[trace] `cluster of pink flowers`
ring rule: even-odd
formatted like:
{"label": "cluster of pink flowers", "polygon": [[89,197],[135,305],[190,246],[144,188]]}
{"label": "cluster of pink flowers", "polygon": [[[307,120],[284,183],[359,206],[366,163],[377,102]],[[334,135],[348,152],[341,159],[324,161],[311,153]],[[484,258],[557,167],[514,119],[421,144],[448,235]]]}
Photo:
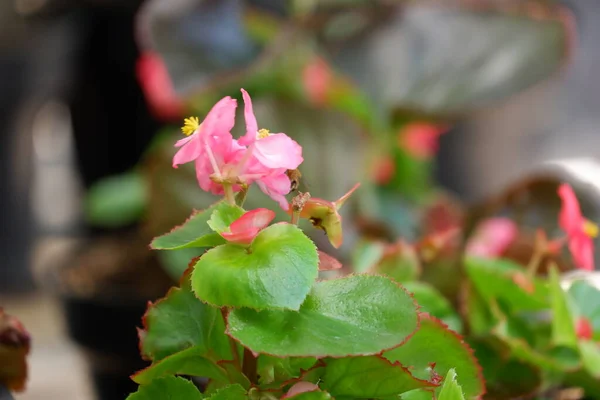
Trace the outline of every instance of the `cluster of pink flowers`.
{"label": "cluster of pink flowers", "polygon": [[232,137],[231,130],[235,123],[236,100],[225,96],[211,109],[201,124],[194,118],[186,120],[186,126],[181,130],[191,135],[178,141],[175,146],[180,148],[173,158],[173,167],[190,162],[195,162],[197,178],[201,189],[216,194],[222,194],[230,188],[234,192],[241,190],[245,186],[256,183],[262,191],[278,203],[285,211],[290,207],[285,196],[290,192],[291,182],[286,172],[297,168],[303,161],[301,146],[284,133],[271,134],[267,129],[259,129],[249,94],[242,88],[245,107],[244,113],[246,125],[246,134],[237,140]]}

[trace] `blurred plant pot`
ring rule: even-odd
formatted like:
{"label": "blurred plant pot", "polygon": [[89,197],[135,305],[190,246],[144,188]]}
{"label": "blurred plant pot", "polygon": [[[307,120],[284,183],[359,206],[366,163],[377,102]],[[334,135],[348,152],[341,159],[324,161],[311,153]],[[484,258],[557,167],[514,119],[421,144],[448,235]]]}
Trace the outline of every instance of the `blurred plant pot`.
{"label": "blurred plant pot", "polygon": [[83,350],[87,360],[97,399],[102,400],[124,399],[138,386],[128,377],[149,364],[142,360],[139,352],[137,331],[148,302],[164,295],[173,282],[165,273],[147,246],[148,239],[139,234],[135,229],[94,238],[86,241],[68,244],[60,256],[51,259],[38,276],[43,284],[59,294],[63,306],[68,334]]}

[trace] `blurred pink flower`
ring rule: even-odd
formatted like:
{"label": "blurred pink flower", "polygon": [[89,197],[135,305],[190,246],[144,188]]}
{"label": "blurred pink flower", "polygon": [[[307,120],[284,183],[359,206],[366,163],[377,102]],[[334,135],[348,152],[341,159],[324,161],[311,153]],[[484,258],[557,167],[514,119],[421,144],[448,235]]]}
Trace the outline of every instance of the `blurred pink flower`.
{"label": "blurred pink flower", "polygon": [[332,78],[331,70],[326,61],[319,57],[316,57],[304,68],[302,78],[305,91],[309,100],[318,105],[322,105],[326,103],[328,90],[331,84]]}
{"label": "blurred pink flower", "polygon": [[141,87],[152,113],[159,119],[168,121],[178,119],[183,115],[185,109],[183,101],[177,96],[173,87],[172,83],[162,59],[154,53],[149,52],[141,55],[138,60],[136,66],[136,74]]}
{"label": "blurred pink flower", "polygon": [[262,229],[266,228],[275,217],[275,213],[271,210],[263,208],[248,211],[235,221],[229,226],[229,231],[221,232],[220,235],[229,242],[246,246],[250,245],[254,239]]}
{"label": "blurred pink flower", "polygon": [[473,256],[491,258],[500,256],[510,245],[515,239],[518,233],[517,225],[509,219],[505,218],[490,218],[479,224],[474,233],[467,243],[467,253]]}
{"label": "blurred pink flower", "polygon": [[427,159],[432,157],[437,153],[439,146],[439,136],[447,132],[448,128],[430,123],[422,122],[417,122],[406,125],[399,134],[399,145],[403,148],[411,155],[416,158],[423,159]]}
{"label": "blurred pink flower", "polygon": [[380,185],[384,185],[390,182],[393,178],[395,174],[395,165],[394,161],[392,157],[388,155],[383,155],[376,159],[372,167],[372,178],[374,182]]}
{"label": "blurred pink flower", "polygon": [[584,339],[588,340],[592,339],[593,335],[593,328],[590,322],[587,318],[583,317],[581,317],[577,319],[576,324],[576,334],[579,339]]}
{"label": "blurred pink flower", "polygon": [[562,201],[562,206],[559,215],[559,225],[567,234],[568,245],[576,266],[581,269],[589,271],[594,271],[594,264],[593,243],[592,238],[596,236],[598,232],[598,227],[583,217],[580,208],[579,203],[572,188],[567,184],[562,184],[557,191]]}

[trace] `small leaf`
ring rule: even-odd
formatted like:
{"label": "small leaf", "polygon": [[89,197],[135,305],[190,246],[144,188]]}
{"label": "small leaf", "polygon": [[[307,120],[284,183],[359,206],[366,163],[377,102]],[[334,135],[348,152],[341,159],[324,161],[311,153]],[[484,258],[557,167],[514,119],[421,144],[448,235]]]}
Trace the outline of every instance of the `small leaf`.
{"label": "small leaf", "polygon": [[157,361],[186,349],[193,347],[201,349],[198,353],[214,361],[233,359],[228,338],[224,333],[225,325],[220,310],[202,302],[191,292],[189,281],[189,275],[185,275],[181,288],[172,288],[164,298],[149,306],[143,319],[144,325],[144,330],[140,332],[142,354],[153,361]]}
{"label": "small leaf", "polygon": [[207,223],[212,230],[218,233],[228,231],[230,225],[235,221],[241,217],[245,212],[242,208],[236,205],[231,205],[227,203],[223,202],[214,210],[210,218]]}
{"label": "small leaf", "polygon": [[279,358],[266,355],[260,355],[258,358],[258,373],[260,377],[261,388],[274,382],[283,382],[293,378],[300,378],[302,371],[308,370],[317,362],[316,358],[312,357],[298,358],[300,357]]}
{"label": "small leaf", "polygon": [[222,388],[218,390],[208,397],[206,399],[215,400],[247,400],[248,398],[246,390],[242,386],[238,384],[234,384]]}
{"label": "small leaf", "polygon": [[266,228],[257,235],[249,249],[234,245],[226,244],[212,249],[205,253],[195,265],[192,275],[192,284],[194,292],[202,300],[220,307],[250,307],[258,309],[273,308],[282,308],[298,310],[318,275],[318,257],[314,243],[296,226],[285,223],[280,223]]}
{"label": "small leaf", "polygon": [[450,369],[447,374],[442,387],[438,396],[438,400],[465,400],[462,390],[456,379],[456,373],[454,369]]}
{"label": "small leaf", "polygon": [[565,346],[573,349],[577,348],[578,342],[574,325],[574,320],[569,310],[567,297],[560,284],[559,276],[555,267],[551,267],[549,273],[549,288],[551,297],[552,317],[552,341],[554,345],[561,346]]}
{"label": "small leaf", "polygon": [[225,240],[211,229],[208,223],[213,213],[217,210],[230,207],[229,205],[221,201],[202,211],[195,212],[181,225],[175,228],[170,232],[154,239],[151,244],[151,248],[157,250],[173,250],[194,247],[210,247],[219,245],[225,243]]}
{"label": "small leaf", "polygon": [[459,333],[462,331],[462,321],[460,317],[446,298],[434,288],[427,284],[419,282],[406,282],[404,285],[407,290],[412,293],[420,307],[420,311],[427,313],[441,320],[451,329]]}
{"label": "small leaf", "polygon": [[408,370],[399,363],[393,363],[379,356],[369,356],[365,357],[350,357],[326,360],[326,367],[322,387],[334,396],[344,396],[376,398],[401,394],[408,391],[425,387],[436,387],[434,383],[415,378]]}
{"label": "small leaf", "polygon": [[361,241],[355,247],[352,253],[352,267],[355,273],[364,273],[375,266],[380,261],[383,256],[385,247],[384,243],[367,241]]}
{"label": "small leaf", "polygon": [[144,178],[139,174],[134,172],[130,172],[120,175],[110,176],[99,181],[92,186],[89,190],[85,200],[85,207],[86,219],[93,225],[112,228],[119,227],[134,223],[142,216],[147,205],[147,199],[148,195]]}
{"label": "small leaf", "polygon": [[435,365],[434,370],[437,374],[444,375],[453,368],[457,371],[459,383],[462,387],[465,394],[469,398],[481,396],[485,391],[481,368],[473,355],[473,351],[458,334],[449,330],[440,321],[422,314],[419,328],[411,338],[404,344],[390,351],[384,353],[384,357],[393,362],[399,362],[403,365],[411,366],[410,372],[419,379],[428,379],[431,374],[431,365]]}
{"label": "small leaf", "polygon": [[416,305],[411,297],[402,287],[386,278],[380,276],[358,275],[316,283],[298,312],[283,310],[271,310],[257,311],[249,309],[233,309],[228,317],[228,333],[245,346],[257,353],[265,353],[281,357],[292,356],[336,357],[352,355],[371,355],[398,345],[404,341],[417,327]]}
{"label": "small leaf", "polygon": [[485,300],[501,299],[514,311],[534,311],[547,309],[547,290],[544,282],[532,278],[533,292],[514,279],[516,273],[523,273],[523,269],[512,261],[500,259],[486,259],[471,257],[466,258],[466,270],[477,290]]}
{"label": "small leaf", "polygon": [[193,347],[166,357],[132,376],[132,380],[139,384],[148,384],[154,379],[169,375],[184,375],[204,377],[214,379],[227,379],[227,375],[225,371],[210,360],[201,355],[207,351],[200,347]]}
{"label": "small leaf", "polygon": [[127,398],[127,400],[162,400],[166,399],[189,400],[200,400],[204,398],[193,383],[183,378],[175,377],[165,377],[163,378],[156,379],[146,385],[142,385],[139,387],[137,392],[130,394]]}

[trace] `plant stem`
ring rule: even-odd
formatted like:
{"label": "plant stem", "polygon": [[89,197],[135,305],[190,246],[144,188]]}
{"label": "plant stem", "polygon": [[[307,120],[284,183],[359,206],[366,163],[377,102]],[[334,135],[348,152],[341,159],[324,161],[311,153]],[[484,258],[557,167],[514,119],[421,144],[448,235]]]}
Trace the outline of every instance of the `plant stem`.
{"label": "plant stem", "polygon": [[542,250],[536,245],[534,252],[530,261],[527,268],[527,274],[530,278],[534,277],[539,267],[543,257],[544,253],[544,251]]}
{"label": "plant stem", "polygon": [[231,205],[235,205],[235,198],[233,192],[232,185],[228,183],[223,183],[224,192],[226,201]]}
{"label": "plant stem", "polygon": [[[240,360],[239,354],[236,343],[232,337],[228,336],[229,343],[233,358],[233,360],[238,370],[241,370],[242,368]],[[226,307],[222,307],[221,309],[221,313],[223,318],[224,323],[227,324],[227,314],[228,312]]]}
{"label": "plant stem", "polygon": [[245,348],[244,347],[243,365],[242,370],[251,383],[256,384],[257,382],[257,359],[249,349]]}
{"label": "plant stem", "polygon": [[238,192],[238,193],[235,197],[236,204],[241,207],[243,207],[249,189],[248,186],[244,185],[243,184],[240,192]]}
{"label": "plant stem", "polygon": [[295,225],[299,225],[298,224],[299,219],[300,211],[295,211],[295,209],[292,213],[291,218],[291,223]]}

